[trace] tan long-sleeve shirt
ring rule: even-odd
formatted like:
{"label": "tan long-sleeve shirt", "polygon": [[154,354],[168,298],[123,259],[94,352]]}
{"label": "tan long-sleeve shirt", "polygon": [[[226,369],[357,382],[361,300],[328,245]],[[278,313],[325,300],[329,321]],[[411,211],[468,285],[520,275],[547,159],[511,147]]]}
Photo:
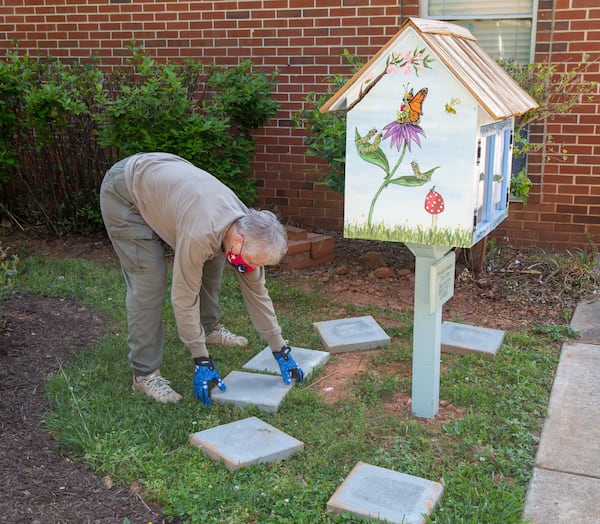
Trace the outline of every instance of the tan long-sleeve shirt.
{"label": "tan long-sleeve shirt", "polygon": [[[205,334],[200,322],[200,315],[198,302],[204,263],[217,256],[224,256],[222,245],[225,234],[234,221],[246,214],[247,209],[234,192],[209,173],[196,167],[186,160],[168,153],[143,153],[130,157],[125,167],[125,182],[135,204],[145,221],[174,251],[174,259],[171,298],[179,336],[194,357],[206,354]],[[269,345],[273,351],[278,351],[285,345],[269,294],[265,286],[265,270],[261,267],[250,273],[236,273],[251,321],[259,334]]]}

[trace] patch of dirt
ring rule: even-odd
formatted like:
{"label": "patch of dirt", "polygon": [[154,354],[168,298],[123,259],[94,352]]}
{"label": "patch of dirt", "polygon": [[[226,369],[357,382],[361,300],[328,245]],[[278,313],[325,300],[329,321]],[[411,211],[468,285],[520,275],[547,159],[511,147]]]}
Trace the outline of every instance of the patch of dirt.
{"label": "patch of dirt", "polygon": [[[545,253],[538,248],[524,249],[500,246],[495,254],[489,254],[478,276],[468,269],[466,250],[457,251],[454,290],[454,295],[442,306],[443,318],[495,329],[505,329],[536,324],[565,324],[580,299],[594,292],[599,276],[592,268],[583,267],[584,257],[577,258],[570,254]],[[322,292],[330,295],[336,302],[378,306],[400,312],[413,310],[415,278],[415,257],[403,244],[347,239],[335,235],[335,261],[330,265],[286,272],[274,270],[279,278],[290,279],[309,290],[317,281]],[[574,264],[560,264],[560,256],[574,258]]]}
{"label": "patch of dirt", "polygon": [[[375,349],[366,351],[337,353],[331,356],[321,376],[310,383],[309,387],[313,388],[327,403],[334,404],[345,399],[351,394],[363,373],[369,372],[376,380],[380,375],[372,363],[382,351]],[[393,416],[407,415],[411,413],[411,396],[402,392],[397,392],[392,395],[383,399],[382,405],[378,408],[378,412]],[[428,422],[442,424],[461,418],[464,414],[464,409],[455,406],[445,400],[440,399],[438,412],[431,421],[423,419],[424,424]],[[397,379],[410,376],[412,372],[411,363],[407,361],[387,365],[384,373]]]}
{"label": "patch of dirt", "polygon": [[[91,345],[103,335],[104,319],[80,304],[37,296],[18,294],[3,302],[0,312],[0,448],[3,458],[0,468],[0,522],[20,523],[73,522],[122,524],[126,517],[133,523],[168,521],[142,495],[136,486],[122,487],[114,486],[62,455],[43,426],[42,415],[51,408],[43,390],[44,378],[64,365],[74,353]],[[557,266],[552,258],[537,250],[517,250],[506,246],[488,260],[477,278],[465,268],[464,252],[457,259],[454,296],[443,306],[443,318],[496,329],[506,329],[535,324],[565,324],[578,301],[596,290],[595,276],[580,264]],[[381,306],[398,312],[412,311],[414,286],[414,256],[402,245],[387,243],[344,239],[334,233],[321,232],[335,236],[335,261],[330,265],[286,272],[273,268],[273,277],[293,280],[296,285],[311,289],[315,282],[336,302]],[[0,244],[22,255],[74,257],[114,263],[116,259],[108,239],[72,237],[49,239],[44,235],[25,235],[1,231]],[[310,385],[330,403],[346,396],[362,372],[374,372],[370,363],[378,350],[333,355],[323,374]],[[386,401],[384,408],[390,414],[410,413],[410,399],[397,395]],[[445,422],[463,416],[460,409],[441,400],[439,412],[431,423]],[[409,363],[398,363],[394,372],[399,376],[410,376]],[[347,314],[340,308],[340,319]]]}

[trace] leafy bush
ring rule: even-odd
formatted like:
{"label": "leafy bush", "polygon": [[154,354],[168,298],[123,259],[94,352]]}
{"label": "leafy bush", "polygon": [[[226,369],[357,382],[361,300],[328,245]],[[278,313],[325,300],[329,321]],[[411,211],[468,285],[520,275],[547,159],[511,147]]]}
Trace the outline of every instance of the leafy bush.
{"label": "leafy bush", "polygon": [[266,124],[279,107],[271,97],[277,75],[254,70],[250,61],[245,61],[232,68],[208,67],[191,60],[176,64],[157,62],[133,44],[130,49],[132,57],[124,68],[113,70],[103,68],[100,62],[66,64],[52,57],[29,58],[10,51],[0,65],[0,139],[3,147],[0,156],[0,204],[24,222],[43,223],[50,231],[97,231],[102,225],[98,199],[99,186],[105,170],[119,158],[142,151],[164,151],[180,155],[213,174],[233,189],[244,202],[251,206],[256,197],[256,183],[249,177],[255,146],[252,131]]}
{"label": "leafy bush", "polygon": [[[512,59],[500,60],[500,64],[531,97],[538,103],[539,107],[529,111],[516,120],[515,139],[513,154],[514,158],[522,158],[531,152],[541,151],[548,161],[552,158],[565,161],[567,150],[554,143],[551,134],[547,135],[542,144],[532,143],[528,140],[528,126],[550,120],[561,114],[566,114],[575,106],[590,97],[595,88],[595,82],[586,80],[584,74],[594,62],[589,61],[589,55],[583,54],[581,62],[571,64],[543,63],[522,64]],[[514,174],[511,183],[511,193],[522,200],[526,205],[531,184],[525,168]]]}

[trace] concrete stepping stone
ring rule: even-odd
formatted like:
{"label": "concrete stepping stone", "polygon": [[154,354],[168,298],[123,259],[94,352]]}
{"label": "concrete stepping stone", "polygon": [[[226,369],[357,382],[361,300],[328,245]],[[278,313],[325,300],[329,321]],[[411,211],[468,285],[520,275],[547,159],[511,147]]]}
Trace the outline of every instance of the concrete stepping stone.
{"label": "concrete stepping stone", "polygon": [[[292,351],[291,354],[295,361],[304,372],[305,380],[311,375],[314,369],[325,364],[329,360],[330,354],[327,352],[307,349],[291,346]],[[272,373],[281,376],[279,365],[273,356],[270,347],[268,346],[241,367],[245,370]]]}
{"label": "concrete stepping stone", "polygon": [[495,356],[502,345],[505,333],[504,331],[488,328],[478,327],[465,324],[443,321],[441,331],[441,350],[447,353],[460,354],[477,353],[486,356]]}
{"label": "concrete stepping stone", "polygon": [[198,432],[190,435],[190,444],[194,447],[199,447],[212,459],[222,461],[227,469],[231,471],[249,465],[266,463],[285,459],[293,454],[304,450],[304,443],[290,436],[256,417],[250,417],[245,419],[222,425]]}
{"label": "concrete stepping stone", "polygon": [[221,391],[215,386],[211,391],[212,400],[217,403],[230,404],[239,407],[256,406],[262,411],[270,413],[276,413],[289,390],[293,387],[294,380],[291,385],[286,385],[280,376],[268,375],[256,373],[250,373],[234,370],[227,375],[223,380],[227,388],[227,391]]}
{"label": "concrete stepping stone", "polygon": [[319,334],[323,344],[330,353],[336,353],[371,349],[391,344],[391,339],[373,318],[372,316],[364,316],[362,317],[357,317],[316,322],[313,325]]}
{"label": "concrete stepping stone", "polygon": [[367,464],[359,461],[327,503],[327,508],[337,513],[350,512],[361,518],[375,518],[391,524],[425,524],[424,515],[429,515],[442,496],[444,488],[442,484],[406,474]]}

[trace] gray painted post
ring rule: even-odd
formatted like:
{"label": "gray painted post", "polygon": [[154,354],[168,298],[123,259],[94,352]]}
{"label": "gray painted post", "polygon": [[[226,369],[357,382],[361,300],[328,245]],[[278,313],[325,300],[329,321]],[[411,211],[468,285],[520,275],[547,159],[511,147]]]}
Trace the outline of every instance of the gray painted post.
{"label": "gray painted post", "polygon": [[436,304],[433,313],[431,313],[432,305],[431,286],[431,267],[450,251],[447,246],[435,246],[405,243],[416,257],[415,268],[414,313],[413,346],[412,379],[412,412],[416,417],[433,418],[439,409],[439,395],[440,369],[442,304]]}

